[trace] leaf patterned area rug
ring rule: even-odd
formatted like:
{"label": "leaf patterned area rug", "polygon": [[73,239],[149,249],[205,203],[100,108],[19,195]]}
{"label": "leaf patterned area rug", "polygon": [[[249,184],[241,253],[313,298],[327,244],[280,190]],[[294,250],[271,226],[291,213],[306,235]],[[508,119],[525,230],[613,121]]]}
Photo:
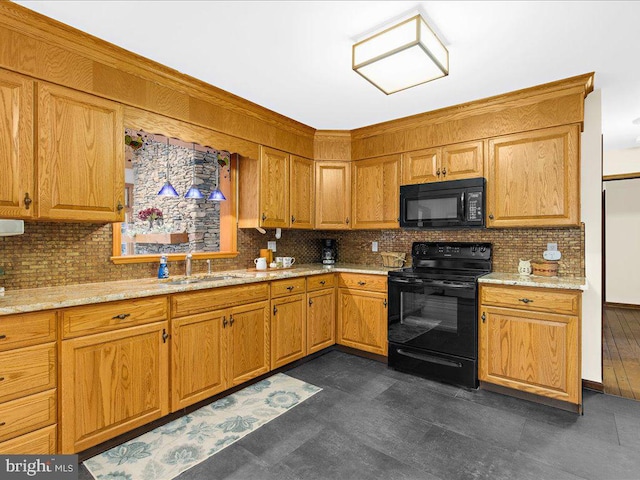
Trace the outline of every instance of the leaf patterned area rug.
{"label": "leaf patterned area rug", "polygon": [[97,480],[169,480],[218,452],[322,390],[323,389],[283,374],[278,374],[243,389],[134,439],[85,461],[84,465]]}

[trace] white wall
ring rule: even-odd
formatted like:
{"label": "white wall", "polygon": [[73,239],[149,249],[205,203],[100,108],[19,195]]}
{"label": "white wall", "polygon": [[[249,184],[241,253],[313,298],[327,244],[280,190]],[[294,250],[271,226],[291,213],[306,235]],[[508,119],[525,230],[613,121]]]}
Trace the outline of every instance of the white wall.
{"label": "white wall", "polygon": [[604,153],[603,158],[603,174],[604,176],[621,174],[634,173],[640,172],[640,148],[632,148],[628,149],[609,151]]}
{"label": "white wall", "polygon": [[640,203],[634,200],[640,192],[640,179],[609,181],[605,183],[606,194],[605,231],[606,255],[606,302],[640,305]]}
{"label": "white wall", "polygon": [[581,218],[585,225],[585,269],[588,289],[583,293],[582,306],[582,378],[591,381],[601,383],[602,379],[602,228],[602,152],[601,143],[602,133],[601,110],[601,90],[594,90],[585,100],[585,110],[584,129],[581,139]]}

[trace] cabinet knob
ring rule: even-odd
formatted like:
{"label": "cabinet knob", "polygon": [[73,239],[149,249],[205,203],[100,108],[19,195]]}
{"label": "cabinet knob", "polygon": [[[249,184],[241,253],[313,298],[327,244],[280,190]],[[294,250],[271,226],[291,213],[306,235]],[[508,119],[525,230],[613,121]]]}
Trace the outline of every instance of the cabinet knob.
{"label": "cabinet knob", "polygon": [[278,310],[277,311],[277,307],[275,305],[273,308],[273,314],[276,315]]}
{"label": "cabinet knob", "polygon": [[169,337],[169,334],[167,333],[165,329],[163,329],[162,334],[163,343],[167,343],[166,342]]}
{"label": "cabinet knob", "polygon": [[347,217],[345,221],[346,224],[349,224],[349,217]]}
{"label": "cabinet knob", "polygon": [[124,207],[122,203],[120,202],[118,202],[117,209],[119,211],[123,210]]}
{"label": "cabinet knob", "polygon": [[126,313],[121,313],[123,314],[119,314],[111,318],[114,319],[118,319],[122,320],[130,316],[132,314]]}
{"label": "cabinet knob", "polygon": [[6,335],[5,334],[1,334],[0,336],[0,340],[2,340],[6,339]]}
{"label": "cabinet knob", "polygon": [[533,301],[533,300],[526,298],[521,298],[518,300],[526,304],[534,302]]}
{"label": "cabinet knob", "polygon": [[486,319],[486,316],[484,312],[483,311],[481,318],[483,323],[485,323]]}
{"label": "cabinet knob", "polygon": [[29,192],[25,193],[24,200],[25,209],[29,210],[30,208],[30,206],[33,201],[29,196]]}
{"label": "cabinet knob", "polygon": [[387,304],[387,300],[386,297],[383,301],[383,305],[386,309],[388,302]]}
{"label": "cabinet knob", "polygon": [[235,320],[234,319],[232,315],[231,314],[229,321],[230,328],[232,326]]}
{"label": "cabinet knob", "polygon": [[310,298],[308,302],[310,306],[313,304],[313,300],[311,299]]}
{"label": "cabinet knob", "polygon": [[325,285],[326,283],[326,281],[325,280],[321,280],[319,283],[321,284],[319,285]]}
{"label": "cabinet knob", "polygon": [[494,219],[494,215],[493,214],[489,214],[489,219]]}
{"label": "cabinet knob", "polygon": [[295,223],[296,219],[295,216],[292,215],[291,218],[291,223]]}
{"label": "cabinet knob", "polygon": [[438,176],[440,176],[441,172],[440,169],[437,169],[436,174]]}
{"label": "cabinet knob", "polygon": [[261,219],[262,217],[262,221],[265,221],[266,219],[267,218],[265,213],[263,213]]}
{"label": "cabinet knob", "polygon": [[358,285],[362,286],[366,285],[366,282],[362,281],[358,281]]}
{"label": "cabinet knob", "polygon": [[227,316],[223,316],[223,322],[222,320],[223,326],[223,328],[226,328],[227,322],[228,324],[226,317]]}
{"label": "cabinet knob", "polygon": [[290,286],[286,287],[286,288],[290,293],[295,287],[293,286]]}
{"label": "cabinet knob", "polygon": [[446,176],[447,172],[446,173],[446,168],[447,167],[443,168],[442,172],[443,176]]}

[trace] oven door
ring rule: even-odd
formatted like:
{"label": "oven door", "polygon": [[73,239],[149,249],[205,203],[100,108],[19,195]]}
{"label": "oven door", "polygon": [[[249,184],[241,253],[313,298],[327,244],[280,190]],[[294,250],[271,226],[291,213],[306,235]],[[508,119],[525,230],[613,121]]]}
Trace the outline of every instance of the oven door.
{"label": "oven door", "polygon": [[388,286],[389,303],[388,318],[388,338],[391,343],[429,350],[473,359],[477,358],[477,337],[476,308],[477,289],[475,282],[448,282],[427,279],[400,277],[389,277]]}

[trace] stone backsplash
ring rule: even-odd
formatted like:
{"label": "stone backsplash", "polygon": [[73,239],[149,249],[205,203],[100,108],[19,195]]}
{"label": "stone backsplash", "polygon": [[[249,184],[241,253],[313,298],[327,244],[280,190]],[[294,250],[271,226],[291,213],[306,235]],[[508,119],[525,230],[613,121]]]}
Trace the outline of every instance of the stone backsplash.
{"label": "stone backsplash", "polygon": [[[516,273],[519,258],[540,259],[547,243],[556,242],[562,254],[559,269],[560,276],[584,276],[584,228],[577,228],[525,229],[498,229],[447,231],[373,230],[347,232],[282,230],[282,239],[277,240],[277,256],[296,256],[296,263],[319,263],[321,249],[320,238],[335,238],[338,246],[338,261],[357,264],[382,265],[381,255],[371,252],[371,242],[379,241],[379,252],[395,251],[407,253],[408,259],[412,241],[456,241],[491,242],[494,248],[493,271]],[[19,289],[151,277],[156,275],[157,267],[156,263],[126,264],[115,265],[110,260],[112,249],[112,225],[60,223],[25,222],[25,234],[11,237],[0,237],[0,268],[6,272],[0,276],[0,285],[10,289]],[[268,230],[265,235],[252,229],[238,231],[238,257],[212,260],[212,269],[217,270],[251,268],[260,248],[267,248],[267,241],[275,239],[273,230]],[[170,275],[184,274],[184,262],[171,262],[169,266]],[[206,262],[194,260],[193,273],[206,271]]]}

